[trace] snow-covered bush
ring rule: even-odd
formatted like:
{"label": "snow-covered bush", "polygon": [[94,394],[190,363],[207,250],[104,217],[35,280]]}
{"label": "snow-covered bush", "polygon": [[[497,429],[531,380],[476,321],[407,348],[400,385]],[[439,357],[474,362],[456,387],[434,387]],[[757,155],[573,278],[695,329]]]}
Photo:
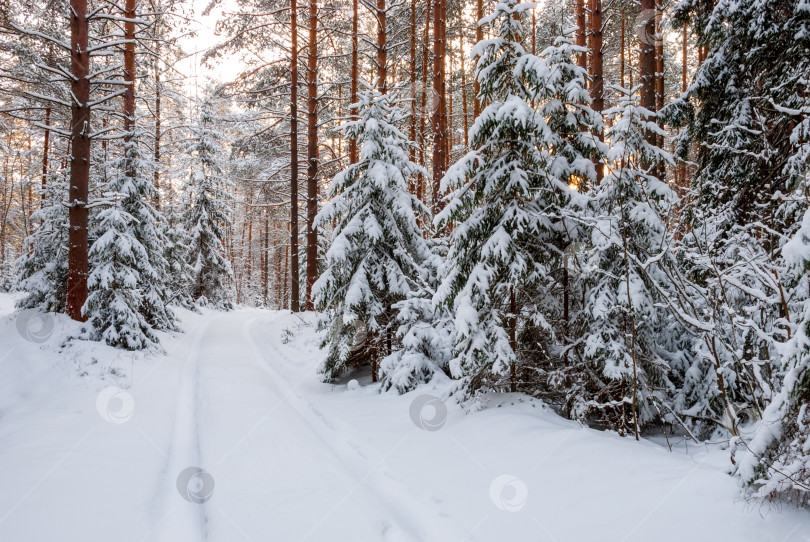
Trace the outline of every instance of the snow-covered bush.
{"label": "snow-covered bush", "polygon": [[[805,297],[802,310],[799,312],[794,334],[782,347],[785,374],[781,389],[765,410],[757,431],[750,444],[744,447],[737,472],[753,494],[766,499],[782,499],[804,507],[810,505],[810,298]],[[808,286],[808,271],[810,267],[810,211],[807,211],[799,232],[782,248],[786,261],[798,277],[802,287],[806,290]]]}

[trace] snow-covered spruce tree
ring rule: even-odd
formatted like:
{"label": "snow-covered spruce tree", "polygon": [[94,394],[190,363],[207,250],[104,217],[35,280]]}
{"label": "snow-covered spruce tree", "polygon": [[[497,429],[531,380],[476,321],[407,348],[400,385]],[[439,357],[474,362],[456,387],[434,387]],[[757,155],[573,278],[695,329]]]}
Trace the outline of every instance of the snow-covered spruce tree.
{"label": "snow-covered spruce tree", "polygon": [[123,155],[106,170],[113,172],[103,189],[104,198],[93,207],[110,207],[93,216],[95,241],[91,247],[90,258],[89,296],[83,312],[90,322],[89,336],[95,340],[105,340],[108,344],[129,349],[143,348],[156,339],[151,329],[176,330],[174,314],[169,307],[169,265],[164,255],[166,250],[166,220],[154,209],[155,189],[147,175],[151,165],[141,157],[137,134],[131,134],[123,141]]}
{"label": "snow-covered spruce tree", "polygon": [[640,428],[656,416],[655,403],[664,399],[657,390],[667,390],[668,362],[661,349],[668,320],[665,298],[659,293],[668,288],[668,277],[661,268],[674,265],[668,219],[677,198],[670,186],[655,175],[660,164],[673,164],[672,156],[654,144],[656,137],[664,133],[657,123],[657,114],[640,106],[636,95],[629,90],[618,88],[618,104],[604,112],[611,126],[607,133],[609,172],[594,189],[593,198],[594,221],[588,260],[577,280],[584,290],[584,305],[576,324],[576,335],[582,339],[577,350],[586,366],[582,373],[596,375],[582,380],[587,383],[570,406],[574,417],[598,420],[623,434],[630,433],[638,437]]}
{"label": "snow-covered spruce tree", "polygon": [[137,135],[133,135],[124,145],[124,155],[118,169],[123,175],[119,180],[116,190],[123,195],[121,206],[133,219],[133,234],[143,247],[147,256],[146,260],[138,263],[139,282],[138,286],[143,296],[139,311],[153,328],[160,330],[176,330],[175,317],[168,305],[171,299],[169,264],[166,258],[167,242],[166,234],[168,225],[164,216],[155,209],[152,202],[156,200],[156,190],[151,180],[147,175],[154,165],[142,157],[139,147]]}
{"label": "snow-covered spruce tree", "polygon": [[[573,62],[574,54],[583,50],[571,44],[568,31],[538,57],[526,53],[521,46],[523,31],[519,18],[534,5],[509,0],[496,5],[493,13],[478,23],[491,26],[496,37],[478,43],[471,54],[478,57],[476,72],[484,102],[488,104],[471,128],[469,145],[473,150],[451,167],[442,182],[442,190],[450,189],[449,203],[435,219],[437,226],[453,225],[443,280],[434,298],[436,304],[452,310],[457,334],[455,353],[449,367],[453,377],[464,379],[460,384],[469,393],[482,389],[517,389],[522,334],[553,333],[549,316],[561,313],[560,303],[552,294],[553,272],[561,267],[562,250],[572,242],[576,221],[568,220],[575,211],[574,200],[586,199],[571,188],[572,184],[588,185],[596,176],[591,156],[599,156],[602,147],[593,132],[601,127],[601,121],[588,106],[590,99],[585,88],[586,72]],[[537,111],[529,105],[534,99],[540,104]],[[535,349],[535,340],[527,340],[529,349]]]}
{"label": "snow-covered spruce tree", "polygon": [[450,313],[443,307],[436,307],[432,300],[438,284],[438,277],[443,261],[443,239],[428,239],[431,254],[421,265],[419,277],[414,289],[402,300],[394,304],[397,328],[396,335],[401,345],[381,361],[380,372],[383,390],[393,389],[401,394],[411,390],[421,383],[429,381],[441,372],[446,372],[449,362],[452,357],[455,340],[455,330]]}
{"label": "snow-covered spruce tree", "polygon": [[[85,329],[88,339],[101,340],[112,346],[133,350],[142,349],[157,341],[150,326],[140,311],[143,301],[141,271],[148,260],[148,252],[135,236],[133,225],[135,219],[124,209],[123,202],[126,196],[119,192],[106,191],[102,198],[94,202],[94,206],[102,209],[93,216],[95,240],[90,248],[90,273],[88,279],[88,298],[82,310],[88,319],[88,325]],[[123,188],[117,181],[113,181],[108,188]]]}
{"label": "snow-covered spruce tree", "polygon": [[171,294],[169,303],[185,308],[193,310],[195,307],[191,289],[194,278],[194,269],[190,263],[188,255],[190,248],[190,235],[185,229],[182,214],[177,204],[171,204],[166,206],[168,210],[167,226],[165,236],[166,241],[164,254],[168,265],[168,289]]}
{"label": "snow-covered spruce tree", "polygon": [[[327,268],[312,288],[318,309],[325,312],[319,327],[326,331],[322,347],[329,349],[322,370],[326,381],[336,379],[352,364],[370,361],[373,381],[379,377],[377,363],[385,354],[396,330],[396,311],[404,311],[404,320],[411,321],[409,304],[394,308],[396,303],[410,297],[417,297],[425,280],[423,264],[431,255],[416,218],[428,210],[408,190],[408,179],[424,170],[409,160],[409,141],[396,125],[405,118],[394,94],[381,94],[376,91],[360,92],[356,119],[343,125],[344,136],[356,139],[360,150],[360,160],[335,176],[329,191],[330,200],[318,214],[317,224],[335,222],[331,245],[326,255]],[[408,387],[407,381],[427,378],[438,369],[427,356],[418,357],[414,353],[386,363],[383,376],[387,387]],[[406,344],[407,349],[417,351],[417,346]]]}
{"label": "snow-covered spruce tree", "polygon": [[229,184],[224,175],[221,163],[220,135],[215,129],[213,104],[209,98],[201,104],[199,118],[194,129],[194,138],[191,148],[191,172],[187,185],[187,198],[190,205],[183,220],[190,235],[188,259],[193,268],[191,295],[195,303],[223,310],[232,310],[231,295],[231,286],[233,282],[233,272],[230,262],[226,259],[222,242],[223,236],[222,226],[230,223],[228,201],[230,197],[226,190]]}
{"label": "snow-covered spruce tree", "polygon": [[[759,497],[770,500],[779,499],[794,503],[800,506],[810,506],[810,297],[804,296],[802,309],[797,315],[797,324],[791,338],[782,345],[785,375],[782,388],[764,412],[763,418],[751,443],[741,449],[738,473],[751,491]],[[799,232],[783,247],[784,257],[792,272],[797,276],[799,287],[806,292],[809,284],[810,260],[810,211],[807,211]]]}
{"label": "snow-covered spruce tree", "polygon": [[68,208],[66,204],[68,185],[62,171],[48,176],[46,185],[44,189],[42,207],[34,212],[31,217],[34,222],[39,224],[31,235],[24,241],[22,254],[15,264],[19,289],[28,294],[18,302],[18,306],[24,308],[37,308],[44,311],[55,312],[64,312],[66,302],[68,219]]}

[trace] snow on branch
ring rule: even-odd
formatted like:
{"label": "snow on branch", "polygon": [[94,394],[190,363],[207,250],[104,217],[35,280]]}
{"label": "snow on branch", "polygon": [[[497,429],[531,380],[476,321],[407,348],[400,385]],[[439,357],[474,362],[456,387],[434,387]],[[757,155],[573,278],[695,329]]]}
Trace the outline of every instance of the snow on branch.
{"label": "snow on branch", "polygon": [[19,32],[25,35],[38,38],[43,39],[61,47],[68,51],[71,51],[71,46],[67,43],[58,39],[41,32],[35,30],[31,30],[20,27],[13,23],[9,23],[10,26]]}
{"label": "snow on branch", "polygon": [[92,79],[106,73],[119,69],[123,67],[123,63],[119,63],[114,65],[101,69],[88,75],[88,79]]}
{"label": "snow on branch", "polygon": [[[116,129],[116,127],[114,126],[108,126],[89,135],[88,137],[91,139],[101,139],[100,136],[106,133]],[[110,138],[105,138],[108,139]]]}
{"label": "snow on branch", "polygon": [[109,100],[122,95],[127,92],[127,89],[123,89],[118,91],[117,91],[101,98],[92,101],[87,104],[90,107],[103,103]]}
{"label": "snow on branch", "polygon": [[86,52],[90,54],[96,53],[110,47],[114,47],[120,45],[132,44],[136,43],[136,40],[121,39],[123,40],[114,40],[116,41],[102,43],[88,48]]}
{"label": "snow on branch", "polygon": [[52,67],[37,62],[33,64],[38,68],[42,70],[59,76],[65,79],[70,80],[77,81],[78,79],[73,75],[60,66]]}
{"label": "snow on branch", "polygon": [[44,130],[52,132],[60,136],[65,137],[72,137],[72,133],[55,127],[52,125],[47,125],[34,120],[33,125]]}
{"label": "snow on branch", "polygon": [[134,18],[130,18],[119,16],[107,14],[100,14],[96,15],[92,15],[87,17],[89,19],[104,20],[108,20],[118,22],[122,22],[126,23],[129,22],[140,25],[148,25],[151,23],[144,19]]}
{"label": "snow on branch", "polygon": [[68,107],[72,107],[70,103],[51,96],[44,95],[26,90],[25,89],[24,94],[30,97],[41,100],[47,101]]}

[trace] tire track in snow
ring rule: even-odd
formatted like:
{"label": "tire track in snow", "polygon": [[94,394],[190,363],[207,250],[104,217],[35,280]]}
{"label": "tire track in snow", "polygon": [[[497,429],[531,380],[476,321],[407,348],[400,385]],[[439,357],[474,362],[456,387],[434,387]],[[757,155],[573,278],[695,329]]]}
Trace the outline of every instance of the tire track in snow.
{"label": "tire track in snow", "polygon": [[171,441],[166,467],[163,476],[161,495],[163,506],[162,516],[156,527],[157,535],[155,539],[159,542],[204,542],[207,538],[207,518],[205,504],[195,504],[184,500],[179,493],[177,486],[177,477],[185,468],[200,466],[202,458],[198,419],[198,411],[200,356],[207,331],[212,322],[221,317],[210,318],[195,330],[196,335],[182,368]]}
{"label": "tire track in snow", "polygon": [[[245,322],[242,329],[245,340],[257,361],[286,401],[310,429],[324,444],[358,482],[348,495],[362,485],[389,512],[401,529],[416,540],[443,542],[465,538],[449,526],[436,510],[425,506],[409,486],[391,476],[380,468],[385,462],[386,457],[375,461],[357,445],[346,438],[307,400],[295,392],[294,387],[271,366],[250,333],[250,327],[258,317],[254,317]],[[296,365],[271,341],[266,344],[289,365]],[[401,540],[402,532],[384,532],[386,539]],[[326,516],[337,510],[339,503]]]}

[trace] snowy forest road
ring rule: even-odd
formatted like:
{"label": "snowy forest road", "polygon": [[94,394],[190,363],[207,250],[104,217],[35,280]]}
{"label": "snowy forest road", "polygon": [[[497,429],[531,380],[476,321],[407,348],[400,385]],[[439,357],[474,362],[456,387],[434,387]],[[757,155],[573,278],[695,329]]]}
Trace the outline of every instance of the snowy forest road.
{"label": "snowy forest road", "polygon": [[[190,492],[201,492],[199,506],[179,506],[173,477],[168,475],[168,508],[159,539],[174,542],[181,540],[230,541],[235,530],[251,541],[275,532],[283,540],[327,540],[336,532],[352,533],[352,538],[363,540],[385,535],[385,540],[452,540],[462,538],[445,527],[432,512],[408,496],[407,488],[391,491],[397,483],[390,479],[381,480],[384,460],[368,457],[360,447],[344,439],[272,365],[292,372],[299,367],[271,343],[264,353],[252,337],[256,314],[246,311],[215,319],[201,330],[183,369],[168,474],[175,474],[195,465],[210,472],[216,488],[208,501],[204,479],[189,478]],[[305,374],[312,374],[315,368],[305,362]],[[263,326],[274,327],[265,314]],[[290,500],[293,495],[305,495],[303,499]],[[254,513],[265,519],[257,524]]]}
{"label": "snowy forest road", "polygon": [[344,541],[360,542],[451,541],[683,541],[741,540],[783,542],[808,541],[810,517],[805,511],[761,509],[741,500],[737,482],[725,473],[729,453],[719,447],[696,447],[677,440],[674,454],[659,442],[641,442],[589,429],[561,418],[538,401],[517,393],[490,397],[487,410],[468,415],[447,396],[452,382],[438,381],[407,395],[381,394],[363,373],[352,374],[360,383],[321,383],[316,370],[322,358],[314,315],[246,309],[229,312],[180,313],[185,333],[161,336],[165,353],[127,353],[92,342],[64,340],[78,331],[75,323],[57,316],[46,340],[22,334],[10,300],[0,296],[0,521],[0,540],[15,542],[67,541],[178,542]]}

